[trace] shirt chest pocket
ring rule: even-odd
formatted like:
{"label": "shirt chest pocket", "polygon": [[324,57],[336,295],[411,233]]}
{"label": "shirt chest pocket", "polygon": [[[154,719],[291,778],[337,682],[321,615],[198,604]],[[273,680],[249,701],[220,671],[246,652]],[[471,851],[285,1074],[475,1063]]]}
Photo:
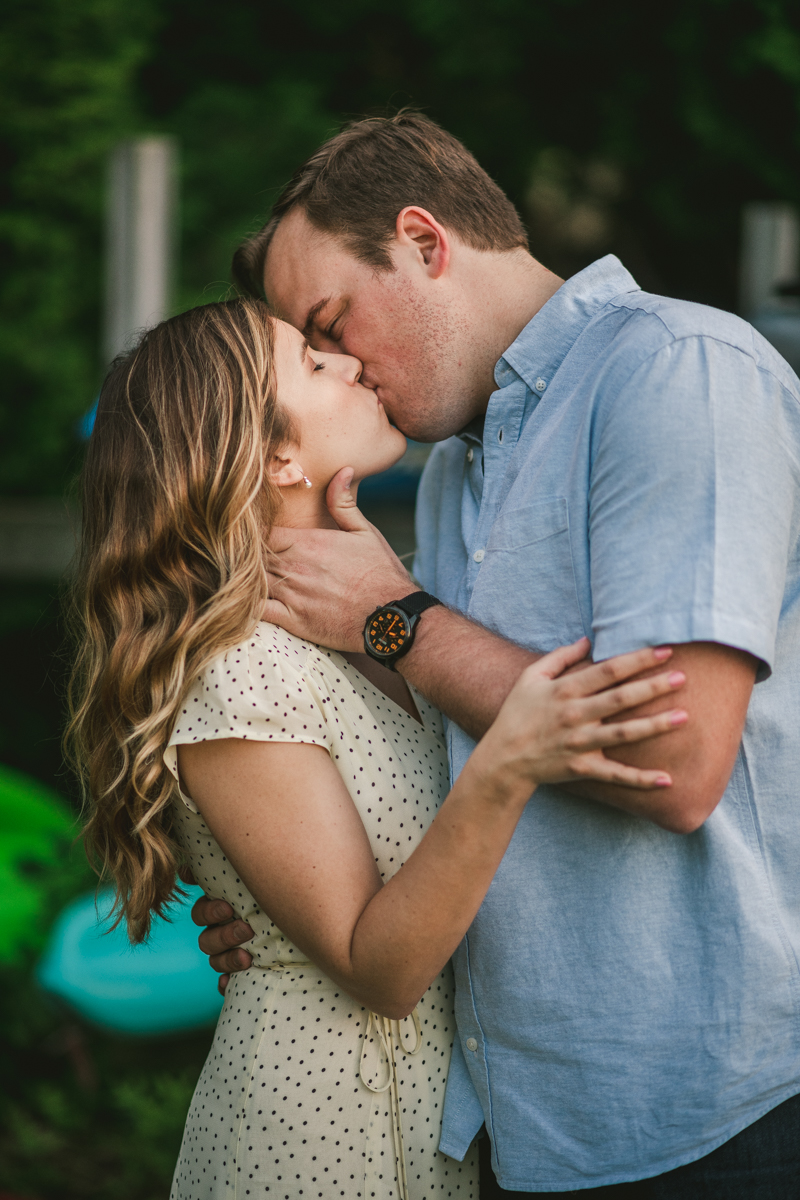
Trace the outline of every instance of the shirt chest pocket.
{"label": "shirt chest pocket", "polygon": [[469,615],[489,628],[528,648],[547,651],[582,637],[584,630],[577,593],[570,539],[568,504],[565,497],[550,497],[523,506],[503,511],[493,526],[472,594]]}

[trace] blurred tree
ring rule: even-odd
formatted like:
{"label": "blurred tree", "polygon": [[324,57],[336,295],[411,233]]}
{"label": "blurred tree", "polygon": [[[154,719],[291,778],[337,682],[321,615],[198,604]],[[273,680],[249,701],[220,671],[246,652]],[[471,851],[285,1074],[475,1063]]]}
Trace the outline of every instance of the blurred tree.
{"label": "blurred tree", "polygon": [[617,251],[646,287],[733,308],[741,203],[753,199],[800,200],[800,9],[790,0],[679,0],[658,11],[630,0],[499,0],[410,0],[401,10],[370,0],[226,0],[153,0],[127,7],[119,0],[9,0],[0,60],[6,106],[0,136],[9,168],[1,233],[5,263],[0,347],[7,397],[0,415],[0,491],[59,485],[72,421],[95,381],[101,233],[102,154],[109,142],[135,126],[177,134],[183,153],[182,248],[179,307],[226,293],[230,253],[241,236],[264,218],[272,197],[298,162],[345,117],[415,103],[460,136],[514,199],[530,226],[532,249],[552,268],[567,276],[604,252]]}
{"label": "blurred tree", "polygon": [[110,144],[139,125],[134,86],[136,71],[147,50],[152,29],[146,2],[130,5],[121,0],[5,0],[0,37],[0,374],[3,390],[0,406],[0,494],[62,490],[65,464],[75,445],[74,424],[91,401],[98,377],[97,321],[101,286],[102,201],[105,156]]}
{"label": "blurred tree", "polygon": [[532,247],[553,268],[568,275],[609,249],[620,253],[647,286],[733,308],[741,203],[754,198],[800,200],[800,9],[789,0],[680,0],[662,11],[656,26],[652,9],[629,0],[495,0],[413,0],[398,12],[372,0],[342,0],[334,7],[321,0],[232,0],[223,9],[212,0],[161,0],[162,28],[158,48],[142,73],[143,104],[180,135],[186,148],[189,201],[184,224],[184,282],[193,295],[213,278],[208,257],[232,246],[235,231],[266,212],[274,188],[340,117],[416,103],[464,140],[513,198],[531,227]]}

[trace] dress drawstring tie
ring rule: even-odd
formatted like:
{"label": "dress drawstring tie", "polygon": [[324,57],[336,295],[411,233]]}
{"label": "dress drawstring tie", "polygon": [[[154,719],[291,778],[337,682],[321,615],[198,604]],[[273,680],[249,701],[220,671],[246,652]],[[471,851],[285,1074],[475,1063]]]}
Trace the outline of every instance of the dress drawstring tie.
{"label": "dress drawstring tie", "polygon": [[[389,1091],[397,1178],[399,1187],[400,1200],[410,1200],[404,1151],[395,1048],[396,1042],[402,1052],[412,1056],[418,1054],[422,1045],[421,1025],[416,1007],[411,1014],[401,1022],[392,1020],[370,1011],[363,1040],[359,1072],[361,1080],[372,1093],[379,1094]],[[380,1086],[373,1083],[367,1072],[366,1056],[375,1036],[382,1049],[386,1064],[386,1081]],[[403,1027],[408,1020],[413,1021],[414,1033],[414,1046],[407,1044]]]}
{"label": "dress drawstring tie", "polygon": [[[395,1049],[396,1043],[402,1053],[413,1056],[420,1052],[422,1045],[422,1037],[420,1021],[416,1007],[409,1016],[398,1022],[382,1016],[370,1010],[363,1039],[359,1070],[359,1076],[363,1084],[374,1094],[389,1092],[392,1122],[394,1149],[400,1200],[411,1200],[408,1184],[404,1150]],[[371,1081],[367,1059],[369,1048],[376,1038],[380,1046],[386,1065],[386,1081],[379,1086]],[[308,960],[298,960],[286,961],[274,960],[264,964],[258,964],[261,968],[279,972],[286,972],[313,966]],[[409,1019],[413,1023],[414,1037],[413,1045],[407,1044],[404,1026]]]}

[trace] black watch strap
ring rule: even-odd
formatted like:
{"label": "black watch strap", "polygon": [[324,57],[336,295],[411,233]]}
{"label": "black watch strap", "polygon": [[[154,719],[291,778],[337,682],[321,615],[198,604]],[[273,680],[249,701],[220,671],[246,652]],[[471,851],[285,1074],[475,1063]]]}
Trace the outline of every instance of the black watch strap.
{"label": "black watch strap", "polygon": [[400,608],[409,615],[414,615],[419,616],[428,608],[443,604],[440,600],[434,596],[423,591],[412,593],[404,598],[399,600],[392,601],[391,606]]}

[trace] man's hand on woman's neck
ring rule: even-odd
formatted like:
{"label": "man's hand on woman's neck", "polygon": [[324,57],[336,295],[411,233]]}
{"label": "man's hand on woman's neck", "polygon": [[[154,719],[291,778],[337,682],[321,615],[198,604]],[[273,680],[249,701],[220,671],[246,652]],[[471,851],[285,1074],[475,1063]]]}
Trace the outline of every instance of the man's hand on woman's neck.
{"label": "man's hand on woman's neck", "polygon": [[[330,480],[325,480],[318,484],[313,480],[311,490],[302,485],[282,489],[282,508],[275,525],[285,528],[308,529],[339,529],[326,503],[326,493]],[[358,483],[352,483],[350,489],[355,500],[357,496]]]}

